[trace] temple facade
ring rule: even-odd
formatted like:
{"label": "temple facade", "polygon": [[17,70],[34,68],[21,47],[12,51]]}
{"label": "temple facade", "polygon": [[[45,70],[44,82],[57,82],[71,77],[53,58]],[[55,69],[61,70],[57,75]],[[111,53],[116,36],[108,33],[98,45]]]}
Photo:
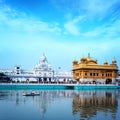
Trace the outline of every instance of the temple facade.
{"label": "temple facade", "polygon": [[3,73],[9,77],[14,81],[17,82],[17,81],[20,82],[47,82],[56,81],[54,82],[63,81],[67,81],[72,79],[72,71],[68,71],[54,70],[52,66],[48,61],[46,56],[43,54],[40,58],[38,62],[33,69],[29,70],[21,69],[23,68],[19,65],[15,66],[14,69],[0,69],[0,73]]}
{"label": "temple facade", "polygon": [[89,53],[88,56],[89,57],[84,58],[84,57],[80,59],[80,62],[79,62],[76,60],[73,61],[73,70],[72,68],[73,74],[73,78],[77,79],[80,83],[101,83],[106,84],[115,83],[115,81],[118,76],[118,67],[116,63],[117,63],[115,59],[113,59],[111,64],[108,64],[107,60],[106,62],[105,60],[103,64],[99,64],[98,65],[97,60],[92,59]]}

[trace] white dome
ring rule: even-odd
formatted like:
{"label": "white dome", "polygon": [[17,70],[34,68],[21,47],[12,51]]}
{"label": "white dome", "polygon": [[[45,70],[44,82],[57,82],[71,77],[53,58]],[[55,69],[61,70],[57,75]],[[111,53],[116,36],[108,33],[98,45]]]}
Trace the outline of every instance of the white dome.
{"label": "white dome", "polygon": [[39,68],[39,64],[38,63],[35,67],[35,68]]}
{"label": "white dome", "polygon": [[48,62],[46,56],[43,54],[40,59],[39,65],[38,63],[35,67],[35,69],[40,70],[51,70],[52,68],[52,67]]}
{"label": "white dome", "polygon": [[43,55],[42,57],[41,55],[40,62],[47,62],[47,59],[45,55],[43,53]]}

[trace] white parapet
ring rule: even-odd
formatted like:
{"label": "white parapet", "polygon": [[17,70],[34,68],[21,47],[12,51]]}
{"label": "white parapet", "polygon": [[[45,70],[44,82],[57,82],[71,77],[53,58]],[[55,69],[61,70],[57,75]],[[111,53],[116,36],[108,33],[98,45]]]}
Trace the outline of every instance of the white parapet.
{"label": "white parapet", "polygon": [[82,83],[86,82],[84,83],[89,82],[93,82],[93,79],[87,78],[82,78],[81,77],[80,82],[84,82]]}
{"label": "white parapet", "polygon": [[112,84],[115,84],[116,82],[116,78],[112,78]]}

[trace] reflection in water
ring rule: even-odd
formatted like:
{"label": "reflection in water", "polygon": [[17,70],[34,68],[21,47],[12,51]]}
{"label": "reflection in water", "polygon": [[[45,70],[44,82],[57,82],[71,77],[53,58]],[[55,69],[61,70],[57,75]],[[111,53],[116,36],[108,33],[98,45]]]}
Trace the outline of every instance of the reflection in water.
{"label": "reflection in water", "polygon": [[[33,97],[33,100],[37,107],[39,107],[41,119],[42,118],[43,120],[44,116],[51,105],[52,104],[57,100],[63,100],[71,98],[72,99],[75,94],[74,91],[70,91],[69,89],[69,91],[55,90],[51,91],[53,90],[47,90],[43,91],[39,91],[40,95],[39,97],[37,96]],[[24,102],[28,102],[27,101],[29,98],[24,96]],[[55,106],[56,108],[58,107],[56,106]]]}
{"label": "reflection in water", "polygon": [[98,112],[104,112],[105,115],[107,112],[111,112],[112,114],[112,118],[116,119],[115,118],[115,113],[117,112],[118,102],[118,92],[116,91],[106,91],[100,90],[102,91],[86,91],[80,92],[77,94],[76,95],[73,99],[73,114],[77,114],[79,111],[81,118],[90,118],[98,114]]}
{"label": "reflection in water", "polygon": [[6,99],[7,95],[8,97],[8,92],[4,91],[0,91],[0,100]]}
{"label": "reflection in water", "polygon": [[[100,117],[112,120],[118,120],[116,114],[120,112],[118,105],[120,104],[119,101],[120,101],[119,94],[119,90],[83,90],[79,91],[67,90],[48,90],[36,91],[40,93],[40,96],[29,96],[31,97],[22,96],[23,91],[13,91],[15,90],[9,91],[10,90],[7,91],[0,91],[0,104],[1,106],[4,102],[3,107],[6,107],[5,111],[6,113],[7,108],[10,107],[12,108],[10,109],[14,109],[10,104],[12,103],[12,106],[15,105],[18,109],[15,110],[18,110],[13,112],[18,115],[23,118],[19,118],[23,120],[25,118],[30,120],[34,119],[32,117],[33,115],[34,117],[39,116],[36,120],[38,119],[39,120],[43,119],[44,120],[49,120],[51,116],[51,119],[55,119],[56,118],[57,120],[62,119],[77,120],[82,119],[90,119],[99,120]],[[20,112],[19,114],[18,114],[19,110],[24,113],[26,116],[27,117],[21,116]],[[32,114],[29,114],[29,118],[27,115],[28,115],[28,110],[28,108],[30,113],[30,109]],[[8,120],[8,119],[3,116],[2,118],[6,120]],[[37,109],[39,114],[36,115],[36,111]],[[58,112],[57,114],[58,108],[60,113],[58,115]],[[10,119],[18,119],[14,117]],[[108,118],[108,112],[110,116]],[[0,111],[0,115],[2,112],[3,111]],[[77,116],[77,119],[75,117],[73,116]],[[13,114],[12,110],[11,113],[12,114]],[[63,116],[61,115],[62,113],[63,115]],[[98,115],[98,119],[97,117]]]}

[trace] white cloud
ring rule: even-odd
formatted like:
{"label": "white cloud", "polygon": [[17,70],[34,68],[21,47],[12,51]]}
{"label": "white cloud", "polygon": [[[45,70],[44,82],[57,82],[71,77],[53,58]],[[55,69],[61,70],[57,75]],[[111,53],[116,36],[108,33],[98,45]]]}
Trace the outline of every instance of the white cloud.
{"label": "white cloud", "polygon": [[82,34],[84,37],[89,37],[87,38],[91,37],[89,38],[93,37],[97,37],[100,36],[101,32],[101,30],[99,29],[94,29],[96,30],[91,30],[93,31],[86,32]]}
{"label": "white cloud", "polygon": [[[1,40],[0,43],[4,42],[3,43],[0,49],[1,55],[5,49],[13,51],[12,54],[13,54],[15,50],[16,54],[14,55],[19,55],[19,52],[22,56],[24,53],[24,57],[19,57],[21,58],[27,61],[28,61],[26,54],[30,56],[35,56],[40,55],[44,52],[47,53],[53,63],[52,65],[55,66],[65,63],[64,65],[69,66],[74,58],[75,56],[79,60],[80,58],[84,53],[86,56],[89,51],[93,57],[94,56],[95,58],[102,59],[101,57],[102,55],[105,60],[105,56],[109,56],[106,54],[110,54],[110,56],[114,56],[114,54],[120,54],[117,51],[119,47],[119,35],[120,31],[118,27],[120,23],[119,19],[115,22],[111,24],[107,23],[103,23],[103,25],[99,25],[88,31],[87,32],[83,31],[84,26],[82,26],[82,22],[89,17],[87,15],[92,13],[93,11],[93,14],[100,13],[102,14],[104,11],[104,9],[108,9],[110,5],[105,8],[103,6],[103,10],[100,8],[97,9],[96,5],[100,3],[90,3],[89,5],[88,9],[84,12],[84,16],[79,15],[75,17],[71,12],[72,16],[67,15],[67,21],[64,25],[64,30],[60,29],[60,24],[55,22],[49,23],[42,20],[35,19],[29,16],[29,17],[23,12],[18,11],[9,7],[10,6],[2,6],[0,12],[0,31],[2,31],[4,27],[5,31],[6,29],[5,33],[0,35]],[[56,37],[55,34],[60,34],[63,32],[70,35],[70,36],[65,37],[61,35],[62,36]],[[10,30],[10,32],[7,31],[7,26]],[[113,36],[116,36],[116,38],[112,39]],[[102,8],[102,3],[99,4]],[[50,34],[45,34],[48,33],[53,33],[52,35]],[[13,44],[9,45],[10,41]],[[34,34],[29,34],[31,33],[36,33]],[[88,14],[85,13],[87,12]],[[32,64],[32,59],[31,62]],[[24,63],[25,64],[28,62]]]}
{"label": "white cloud", "polygon": [[73,35],[79,35],[80,34],[79,31],[80,33],[80,28],[79,23],[82,19],[83,20],[84,17],[83,16],[79,16],[75,18],[71,20],[70,20],[64,24],[65,31],[66,31]]}
{"label": "white cloud", "polygon": [[57,10],[63,11],[67,14],[68,13],[76,14],[76,13],[80,15],[84,14],[90,18],[88,19],[95,19],[93,18],[97,16],[98,19],[100,19],[105,16],[107,12],[109,12],[108,10],[110,9],[112,5],[116,4],[116,3],[120,1],[118,0],[111,0],[113,1],[105,0],[91,0],[93,1],[89,0],[62,0],[58,1],[54,0],[49,0],[51,1],[53,6],[56,7]]}
{"label": "white cloud", "polygon": [[28,16],[23,12],[18,11],[6,5],[4,5],[0,7],[1,11],[0,12],[0,24],[1,26],[5,25],[5,26],[10,28],[11,29],[16,30],[16,29],[20,31],[31,32],[48,32],[56,34],[56,33],[59,34],[61,33],[61,27],[60,29],[58,22],[57,24],[53,22],[54,23],[51,23],[45,22],[41,20],[37,20],[29,16]]}
{"label": "white cloud", "polygon": [[79,10],[82,11],[83,10],[86,16],[90,19],[94,19],[96,16],[98,20],[99,18],[100,20],[108,14],[112,8],[112,6],[116,5],[114,4],[120,4],[116,2],[119,2],[119,0],[111,0],[113,1],[105,0],[94,0],[90,1],[92,0],[88,0],[84,2],[79,2],[82,3],[82,6],[85,6]]}
{"label": "white cloud", "polygon": [[67,31],[68,32],[72,34],[73,35],[79,35],[79,27],[78,27],[72,22],[67,22],[64,26]]}
{"label": "white cloud", "polygon": [[91,39],[92,37],[92,39],[99,38],[99,40],[102,39],[107,38],[111,39],[112,38],[116,39],[114,38],[119,37],[120,31],[119,27],[118,27],[120,23],[120,21],[118,18],[116,21],[112,22],[105,22],[100,25],[97,25],[92,29],[88,31],[84,32],[82,32],[82,27],[80,32],[81,34],[80,35],[85,38],[87,38]]}

